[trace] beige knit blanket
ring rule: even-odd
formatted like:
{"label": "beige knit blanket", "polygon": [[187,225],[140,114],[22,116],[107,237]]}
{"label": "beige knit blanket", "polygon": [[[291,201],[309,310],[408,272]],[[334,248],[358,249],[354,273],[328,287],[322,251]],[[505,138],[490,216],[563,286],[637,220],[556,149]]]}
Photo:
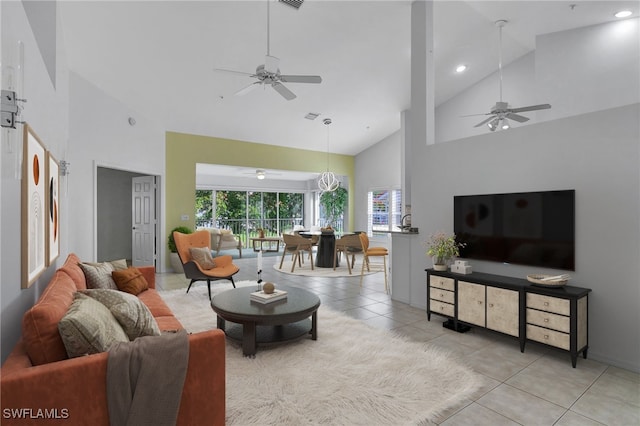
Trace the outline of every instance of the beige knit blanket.
{"label": "beige knit blanket", "polygon": [[166,425],[175,425],[177,418],[189,357],[188,333],[182,330],[175,333],[165,333],[160,336],[144,336],[130,342],[114,344],[109,350],[107,370],[107,392],[109,417],[111,426]]}

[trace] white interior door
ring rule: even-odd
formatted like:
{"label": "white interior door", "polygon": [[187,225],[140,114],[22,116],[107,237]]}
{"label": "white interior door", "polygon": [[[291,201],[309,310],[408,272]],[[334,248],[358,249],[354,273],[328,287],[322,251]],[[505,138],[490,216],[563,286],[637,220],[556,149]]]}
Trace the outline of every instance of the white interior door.
{"label": "white interior door", "polygon": [[138,266],[155,265],[156,217],[155,207],[156,203],[155,199],[156,187],[155,176],[144,176],[132,178],[132,266]]}

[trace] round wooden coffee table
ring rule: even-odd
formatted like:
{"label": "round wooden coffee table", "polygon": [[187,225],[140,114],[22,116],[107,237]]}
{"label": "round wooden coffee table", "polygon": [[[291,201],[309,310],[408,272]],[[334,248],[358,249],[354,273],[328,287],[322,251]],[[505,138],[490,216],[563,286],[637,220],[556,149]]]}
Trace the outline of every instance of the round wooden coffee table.
{"label": "round wooden coffee table", "polygon": [[278,286],[277,288],[288,291],[286,299],[265,304],[250,300],[250,293],[257,291],[257,285],[232,289],[218,294],[213,297],[211,303],[212,309],[217,313],[217,327],[225,332],[228,338],[241,342],[244,356],[255,356],[258,344],[262,344],[288,341],[310,334],[312,340],[317,340],[317,311],[321,303],[318,296],[306,290],[293,287]]}

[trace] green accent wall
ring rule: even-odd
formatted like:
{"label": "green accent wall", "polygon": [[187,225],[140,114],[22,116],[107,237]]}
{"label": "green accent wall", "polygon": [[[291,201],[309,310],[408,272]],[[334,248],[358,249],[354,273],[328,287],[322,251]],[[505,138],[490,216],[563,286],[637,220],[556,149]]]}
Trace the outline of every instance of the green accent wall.
{"label": "green accent wall", "polygon": [[[195,229],[195,201],[196,163],[206,163],[246,167],[321,173],[327,169],[327,152],[298,149],[220,138],[173,132],[166,132],[166,202],[165,206],[166,222],[166,236],[176,226],[187,226]],[[349,184],[348,223],[354,224],[354,194],[355,182],[354,173],[355,157],[347,155],[329,154],[330,169],[337,175],[347,176]],[[181,221],[181,214],[189,214],[189,221]]]}

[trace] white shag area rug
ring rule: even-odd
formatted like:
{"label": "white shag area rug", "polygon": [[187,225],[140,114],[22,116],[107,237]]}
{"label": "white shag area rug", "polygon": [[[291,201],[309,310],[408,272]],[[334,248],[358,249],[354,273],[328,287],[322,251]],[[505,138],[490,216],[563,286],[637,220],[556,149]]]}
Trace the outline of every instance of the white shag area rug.
{"label": "white shag area rug", "polygon": [[[280,267],[281,257],[278,258],[273,267],[277,271],[283,273],[292,275],[316,277],[347,277],[352,276],[359,277],[361,273],[362,263],[362,257],[357,255],[355,264],[350,275],[343,257],[336,269],[330,268],[325,268],[314,266],[313,271],[308,258],[305,258],[305,262],[300,267],[297,263],[292,273],[292,264],[291,255],[287,254],[281,268]],[[369,272],[365,269],[364,274],[367,275],[383,271],[383,266],[372,262]],[[315,254],[314,261],[315,263]]]}
{"label": "white shag area rug", "polygon": [[[227,340],[226,357],[226,425],[236,425],[428,425],[440,413],[474,391],[479,385],[478,375],[455,359],[453,355],[425,344],[413,342],[388,332],[370,327],[360,321],[321,306],[318,312],[318,340],[303,339],[274,346],[259,347],[255,358],[244,358],[240,346]],[[210,306],[205,285],[193,287],[187,295],[184,289],[160,292],[162,297],[188,331],[196,332],[216,327],[216,316]],[[212,285],[212,294],[232,288],[230,283]],[[256,282],[242,281],[237,286],[256,285]]]}

